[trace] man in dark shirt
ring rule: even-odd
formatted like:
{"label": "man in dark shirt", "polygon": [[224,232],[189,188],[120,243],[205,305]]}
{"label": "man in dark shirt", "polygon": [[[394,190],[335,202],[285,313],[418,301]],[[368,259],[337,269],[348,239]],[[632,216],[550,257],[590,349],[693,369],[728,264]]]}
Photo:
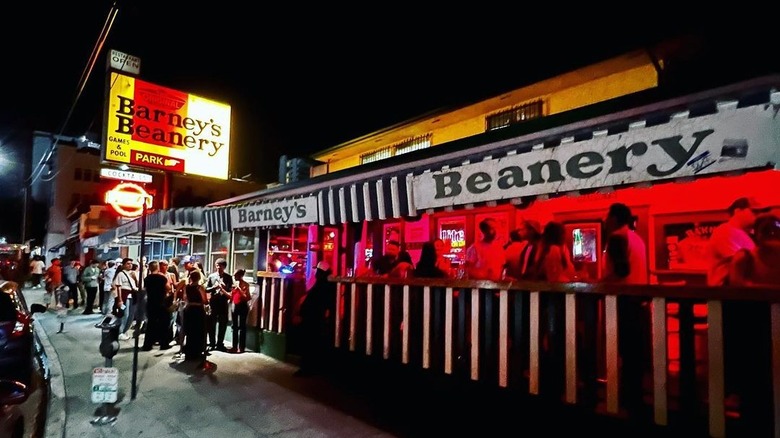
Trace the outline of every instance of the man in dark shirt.
{"label": "man in dark shirt", "polygon": [[215,261],[216,271],[210,274],[207,280],[206,289],[209,294],[209,302],[211,311],[208,317],[208,328],[209,348],[212,350],[227,351],[224,342],[228,320],[228,305],[233,285],[233,279],[231,275],[225,272],[227,264],[226,259],[220,258]]}
{"label": "man in dark shirt", "polygon": [[165,296],[171,292],[171,286],[167,278],[160,270],[158,261],[153,261],[148,264],[148,274],[144,280],[144,285],[147,295],[146,309],[147,313],[147,325],[144,343],[142,348],[145,352],[151,350],[154,344],[159,342],[161,351],[170,348],[170,330],[168,330],[168,324],[170,317],[167,311],[164,301]]}

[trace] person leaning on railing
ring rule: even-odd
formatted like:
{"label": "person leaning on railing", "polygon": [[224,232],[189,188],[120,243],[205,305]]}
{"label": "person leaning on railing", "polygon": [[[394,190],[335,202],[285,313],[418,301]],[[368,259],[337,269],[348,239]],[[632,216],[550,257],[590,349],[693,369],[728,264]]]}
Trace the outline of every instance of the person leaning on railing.
{"label": "person leaning on railing", "polygon": [[729,277],[731,285],[756,286],[763,285],[780,286],[780,236],[780,215],[773,213],[766,213],[758,216],[755,221],[754,232],[756,246],[751,249],[743,249],[735,253],[730,263],[729,270]]}
{"label": "person leaning on railing", "polygon": [[[724,319],[725,341],[724,350],[733,352],[725,358],[726,370],[727,406],[738,408],[740,415],[740,423],[746,431],[772,423],[772,399],[771,386],[765,383],[771,381],[771,339],[769,335],[771,328],[769,309],[764,303],[745,301],[724,303],[724,315],[731,318]],[[755,248],[741,249],[734,254],[729,265],[729,284],[733,286],[772,287],[780,286],[780,216],[776,213],[763,213],[756,217],[754,225]],[[771,430],[764,430],[769,434]]]}
{"label": "person leaning on railing", "polygon": [[[622,297],[618,301],[618,331],[620,335],[618,339],[618,353],[621,358],[621,398],[626,409],[634,416],[645,409],[643,398],[644,353],[649,341],[644,328],[649,327],[649,311],[637,297]],[[610,206],[606,219],[607,241],[605,252],[603,282],[633,284],[648,284],[648,271],[645,242],[635,231],[635,219],[629,207],[621,203],[615,203]],[[597,309],[592,304],[583,315],[592,321],[596,320]],[[591,369],[588,373],[595,375],[595,370]],[[587,383],[591,383],[595,380],[591,377]]]}
{"label": "person leaning on railing", "polygon": [[436,247],[436,243],[430,241],[423,244],[419,261],[413,271],[413,276],[417,278],[447,278],[450,274],[441,268],[438,259]]}

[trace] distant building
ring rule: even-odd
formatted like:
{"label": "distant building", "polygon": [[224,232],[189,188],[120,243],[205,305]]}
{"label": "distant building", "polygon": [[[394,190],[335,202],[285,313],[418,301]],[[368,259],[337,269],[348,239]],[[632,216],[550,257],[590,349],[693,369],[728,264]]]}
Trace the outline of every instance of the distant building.
{"label": "distant building", "polygon": [[298,157],[292,158],[282,155],[279,161],[279,167],[278,184],[285,184],[305,180],[311,177],[311,168],[325,163],[308,158],[304,158]]}
{"label": "distant building", "polygon": [[[102,164],[100,144],[82,139],[37,131],[33,135],[32,159],[34,181],[30,189],[29,209],[31,228],[27,235],[42,243],[47,260],[55,256],[69,255],[88,258],[81,244],[82,240],[114,228],[122,223],[119,217],[104,201],[104,194],[121,181],[101,177],[101,168],[117,169],[116,164]],[[182,175],[170,175],[167,184],[162,173],[149,170],[137,172],[151,175],[152,183],[144,184],[145,190],[155,195],[153,209],[201,206],[214,201],[258,190],[265,186],[256,183],[242,180],[229,180],[225,181]],[[104,258],[115,251],[104,245]],[[40,168],[37,163],[44,163]]]}

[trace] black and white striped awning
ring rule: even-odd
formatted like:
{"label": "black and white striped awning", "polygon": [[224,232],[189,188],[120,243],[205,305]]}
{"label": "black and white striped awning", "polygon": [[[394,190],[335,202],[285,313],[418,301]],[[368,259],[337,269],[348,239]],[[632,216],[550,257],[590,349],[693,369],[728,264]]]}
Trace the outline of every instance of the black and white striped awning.
{"label": "black and white striped awning", "polygon": [[110,229],[98,235],[98,246],[106,245],[112,243],[116,238],[116,229]]}
{"label": "black and white striped awning", "polygon": [[213,208],[206,208],[203,212],[203,224],[206,232],[226,232],[232,230],[230,216],[230,207],[215,207]]}
{"label": "black and white striped awning", "polygon": [[332,187],[318,192],[319,225],[333,225],[341,223],[380,220],[413,216],[417,215],[411,190],[412,184],[412,173],[404,176],[394,176],[337,187]]}

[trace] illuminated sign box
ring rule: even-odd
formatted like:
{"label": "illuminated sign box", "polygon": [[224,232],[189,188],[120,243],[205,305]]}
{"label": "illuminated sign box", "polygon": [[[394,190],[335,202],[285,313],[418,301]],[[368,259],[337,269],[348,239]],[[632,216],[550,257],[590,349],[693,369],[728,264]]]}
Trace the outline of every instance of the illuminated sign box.
{"label": "illuminated sign box", "polygon": [[125,164],[140,167],[215,178],[226,180],[228,177],[231,109],[229,105],[153,84],[111,71],[109,81],[104,154],[105,161]]}

